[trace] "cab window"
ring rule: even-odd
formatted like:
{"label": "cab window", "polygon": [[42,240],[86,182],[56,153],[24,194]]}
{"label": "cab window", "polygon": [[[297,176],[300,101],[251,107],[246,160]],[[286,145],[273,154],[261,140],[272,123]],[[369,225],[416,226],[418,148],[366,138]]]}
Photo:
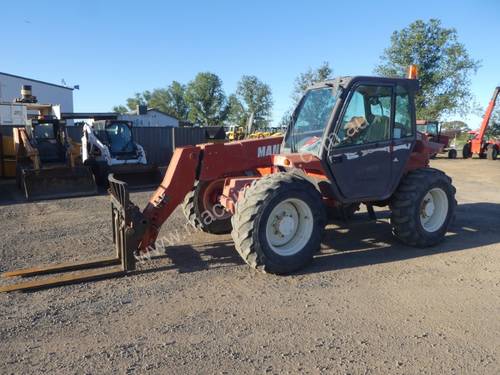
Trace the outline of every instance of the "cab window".
{"label": "cab window", "polygon": [[111,153],[125,153],[134,151],[134,144],[132,140],[132,134],[131,130],[127,124],[118,122],[106,126],[105,130],[108,140],[110,147]]}
{"label": "cab window", "polygon": [[389,140],[390,138],[390,124],[392,100],[392,87],[388,86],[360,85],[356,89],[352,95],[342,118],[340,126],[337,133],[337,147],[365,144]]}
{"label": "cab window", "polygon": [[[409,137],[413,135],[412,131],[411,120],[410,102],[408,93],[404,87],[398,85],[396,88],[396,100],[395,121],[393,133],[393,139],[399,139]],[[437,134],[437,128],[436,131]]]}
{"label": "cab window", "polygon": [[54,125],[51,123],[39,123],[33,127],[34,131],[34,135],[36,139],[53,139],[55,138]]}

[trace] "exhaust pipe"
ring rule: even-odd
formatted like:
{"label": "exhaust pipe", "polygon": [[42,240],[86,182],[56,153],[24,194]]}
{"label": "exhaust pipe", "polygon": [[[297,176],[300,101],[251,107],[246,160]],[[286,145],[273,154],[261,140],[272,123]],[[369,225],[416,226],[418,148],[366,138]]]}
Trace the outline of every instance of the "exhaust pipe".
{"label": "exhaust pipe", "polygon": [[21,90],[21,98],[16,98],[15,102],[18,103],[37,103],[37,97],[32,95],[32,86],[30,85],[22,85]]}

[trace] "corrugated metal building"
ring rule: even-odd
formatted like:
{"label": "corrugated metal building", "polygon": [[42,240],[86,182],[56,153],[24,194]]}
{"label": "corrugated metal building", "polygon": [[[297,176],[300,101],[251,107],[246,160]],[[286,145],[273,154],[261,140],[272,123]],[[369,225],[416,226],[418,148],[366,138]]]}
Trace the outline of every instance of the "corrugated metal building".
{"label": "corrugated metal building", "polygon": [[60,104],[62,112],[74,112],[73,99],[73,88],[63,86],[16,75],[0,72],[0,102],[12,102],[17,98],[19,98],[22,85],[31,85],[33,95],[37,97],[39,103],[46,104]]}

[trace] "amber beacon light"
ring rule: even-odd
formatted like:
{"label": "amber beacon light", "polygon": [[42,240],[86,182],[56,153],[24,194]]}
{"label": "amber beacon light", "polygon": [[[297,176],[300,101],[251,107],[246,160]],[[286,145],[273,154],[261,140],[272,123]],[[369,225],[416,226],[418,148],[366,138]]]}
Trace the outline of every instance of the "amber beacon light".
{"label": "amber beacon light", "polygon": [[415,65],[413,64],[409,66],[408,71],[408,79],[418,79],[418,67]]}

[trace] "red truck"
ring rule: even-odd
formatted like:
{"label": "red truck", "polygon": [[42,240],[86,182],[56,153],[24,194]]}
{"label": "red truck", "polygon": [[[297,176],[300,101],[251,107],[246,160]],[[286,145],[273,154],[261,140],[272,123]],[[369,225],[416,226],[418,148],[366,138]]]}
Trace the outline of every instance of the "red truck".
{"label": "red truck", "polygon": [[441,133],[441,125],[438,121],[434,120],[417,120],[417,131],[427,136],[429,141],[437,143],[443,145],[443,148],[441,152],[447,152],[448,158],[452,159],[456,159],[457,155],[457,151],[454,147],[450,147],[450,137]]}

